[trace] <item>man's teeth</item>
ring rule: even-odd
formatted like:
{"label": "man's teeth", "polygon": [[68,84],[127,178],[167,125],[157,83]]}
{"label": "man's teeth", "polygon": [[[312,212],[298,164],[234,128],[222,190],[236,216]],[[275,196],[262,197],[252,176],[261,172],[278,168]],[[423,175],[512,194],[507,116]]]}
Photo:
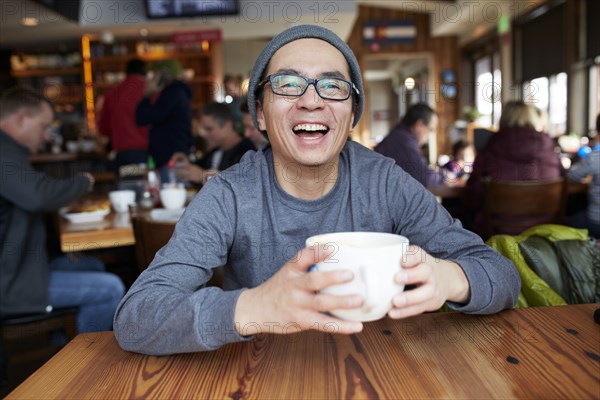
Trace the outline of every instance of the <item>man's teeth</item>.
{"label": "man's teeth", "polygon": [[319,132],[324,131],[325,133],[328,129],[328,127],[324,125],[320,124],[300,124],[295,126],[293,129],[296,132],[300,131]]}

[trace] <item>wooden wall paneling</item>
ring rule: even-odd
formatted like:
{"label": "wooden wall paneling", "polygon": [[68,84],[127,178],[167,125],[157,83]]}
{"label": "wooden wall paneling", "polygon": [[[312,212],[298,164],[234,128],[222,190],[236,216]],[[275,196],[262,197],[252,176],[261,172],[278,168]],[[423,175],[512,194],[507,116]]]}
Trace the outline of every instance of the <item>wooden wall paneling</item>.
{"label": "wooden wall paneling", "polygon": [[[427,52],[433,54],[433,70],[429,72],[434,76],[435,87],[427,89],[435,92],[434,106],[439,115],[439,122],[437,140],[438,153],[448,153],[451,145],[448,141],[448,133],[451,126],[458,117],[458,109],[459,99],[446,99],[441,95],[440,86],[440,71],[445,70],[453,70],[458,78],[459,72],[459,58],[458,41],[456,36],[431,37],[430,32],[429,14],[422,14],[383,8],[360,5],[358,17],[352,29],[348,42],[358,60],[362,70],[364,70],[366,55],[381,53],[396,53],[401,54]],[[362,35],[363,24],[366,20],[384,20],[415,19],[417,30],[417,37],[414,44],[400,44],[382,45],[377,53],[363,42]],[[353,134],[353,139],[366,143],[367,139],[366,134],[368,127],[369,110],[365,109],[365,113]]]}

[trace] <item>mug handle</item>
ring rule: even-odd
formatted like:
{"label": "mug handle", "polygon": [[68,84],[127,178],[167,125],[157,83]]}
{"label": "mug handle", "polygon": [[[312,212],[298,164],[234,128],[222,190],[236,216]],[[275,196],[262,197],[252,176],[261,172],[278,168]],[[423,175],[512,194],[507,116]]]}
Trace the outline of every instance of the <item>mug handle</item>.
{"label": "mug handle", "polygon": [[360,268],[361,277],[364,283],[364,303],[362,308],[364,312],[370,312],[378,303],[378,293],[380,292],[378,289],[379,279],[376,273],[369,273],[368,269],[364,264]]}

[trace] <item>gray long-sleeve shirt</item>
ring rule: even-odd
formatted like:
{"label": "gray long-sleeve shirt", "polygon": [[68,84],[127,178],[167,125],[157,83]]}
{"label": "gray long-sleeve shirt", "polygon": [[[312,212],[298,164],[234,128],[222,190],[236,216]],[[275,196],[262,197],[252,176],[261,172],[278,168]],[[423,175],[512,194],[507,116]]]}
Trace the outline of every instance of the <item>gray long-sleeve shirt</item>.
{"label": "gray long-sleeve shirt", "polygon": [[[459,221],[454,221],[427,190],[390,160],[353,142],[348,142],[340,155],[339,177],[333,189],[321,199],[311,201],[294,198],[282,190],[275,178],[271,148],[247,153],[240,163],[210,180],[195,198],[181,218],[169,243],[159,251],[149,268],[141,274],[119,306],[115,319],[115,334],[123,349],[150,354],[165,354],[215,349],[227,343],[244,340],[235,329],[234,312],[237,299],[242,290],[260,285],[275,273],[304,246],[306,238],[316,234],[339,231],[370,231],[391,232],[403,235],[437,258],[454,261],[462,267],[470,283],[471,295],[468,304],[447,304],[453,309],[470,313],[493,313],[515,305],[520,288],[520,279],[514,266],[506,259],[485,245],[478,236],[462,228]],[[211,269],[226,264],[224,289],[202,286],[211,277]],[[298,179],[297,171],[291,164],[284,175],[288,179]],[[321,176],[314,179],[331,179],[335,177]]]}

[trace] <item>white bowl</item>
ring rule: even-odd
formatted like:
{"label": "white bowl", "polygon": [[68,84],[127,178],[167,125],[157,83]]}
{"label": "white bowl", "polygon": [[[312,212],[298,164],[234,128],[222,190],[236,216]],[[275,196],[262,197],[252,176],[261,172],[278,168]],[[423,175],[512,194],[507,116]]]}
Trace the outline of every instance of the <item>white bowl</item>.
{"label": "white bowl", "polygon": [[136,192],[133,190],[119,190],[115,191],[111,191],[109,194],[109,198],[111,202],[112,207],[117,213],[121,213],[128,212],[129,205],[134,205],[135,203]]}
{"label": "white bowl", "polygon": [[96,150],[96,142],[93,140],[81,140],[79,143],[79,148],[82,152],[86,152],[87,153],[92,152]]}
{"label": "white bowl", "polygon": [[183,208],[175,209],[165,209],[157,208],[150,211],[150,217],[153,221],[164,222],[171,222],[176,223],[180,219],[182,215],[185,210]]}
{"label": "white bowl", "polygon": [[67,141],[65,145],[66,147],[67,152],[72,153],[77,153],[79,150],[79,145],[77,141]]}
{"label": "white bowl", "polygon": [[180,209],[184,207],[187,197],[187,193],[184,187],[168,187],[160,190],[160,199],[163,206],[167,209]]}

